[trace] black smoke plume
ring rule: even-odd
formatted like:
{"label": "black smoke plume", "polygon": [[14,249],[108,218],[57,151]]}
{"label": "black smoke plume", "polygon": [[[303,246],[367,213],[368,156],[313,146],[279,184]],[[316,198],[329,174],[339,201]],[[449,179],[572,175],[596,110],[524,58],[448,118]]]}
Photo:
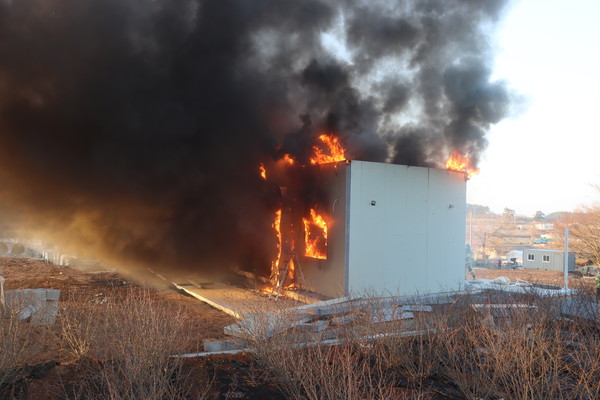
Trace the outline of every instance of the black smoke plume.
{"label": "black smoke plume", "polygon": [[49,232],[58,243],[71,243],[106,257],[157,267],[212,269],[233,266],[266,271],[273,256],[271,226],[276,194],[258,177],[259,162],[271,165],[286,152],[305,162],[316,137],[322,132],[335,133],[346,144],[350,158],[418,165],[442,165],[451,149],[476,159],[486,146],[485,131],[505,116],[511,95],[503,83],[491,81],[491,30],[503,11],[505,1],[487,0],[338,1],[314,0],[283,1],[279,0],[0,0],[0,196],[8,212],[19,215],[28,231]]}

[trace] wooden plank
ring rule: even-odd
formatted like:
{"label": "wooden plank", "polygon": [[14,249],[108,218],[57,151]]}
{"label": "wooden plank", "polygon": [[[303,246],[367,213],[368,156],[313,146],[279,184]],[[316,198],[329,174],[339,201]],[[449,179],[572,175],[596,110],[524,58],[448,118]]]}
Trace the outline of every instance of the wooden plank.
{"label": "wooden plank", "polygon": [[372,318],[372,322],[376,324],[378,323],[395,321],[397,320],[412,319],[414,318],[414,314],[410,312],[405,312],[398,308],[393,309],[389,308],[390,309],[385,309],[380,312],[375,313]]}
{"label": "wooden plank", "polygon": [[212,300],[209,298],[199,294],[197,290],[191,290],[178,284],[172,283],[174,287],[178,289],[201,301],[210,305],[215,308],[220,310],[238,319],[242,319],[243,315],[229,306]]}
{"label": "wooden plank", "polygon": [[267,312],[265,313],[257,313],[245,315],[245,319],[236,324],[231,325],[224,327],[224,334],[242,338],[255,339],[265,339],[290,329],[298,325],[309,321],[315,317],[311,314],[303,313],[277,312]]}
{"label": "wooden plank", "polygon": [[312,312],[316,315],[322,316],[340,314],[358,310],[363,310],[366,308],[373,310],[380,308],[384,308],[396,305],[413,306],[423,305],[422,311],[429,310],[425,305],[434,304],[450,304],[454,302],[456,297],[466,294],[462,291],[451,292],[423,295],[386,297],[365,299],[361,298],[350,299],[345,297],[326,302],[312,304],[310,308],[306,308],[306,310]]}
{"label": "wooden plank", "polygon": [[[430,330],[423,330],[376,334],[363,336],[356,339],[358,341],[371,341],[388,338],[394,338],[418,336],[430,333],[437,333],[437,329],[432,329]],[[347,343],[347,339],[325,339],[325,340],[306,342],[307,341],[288,344],[285,348],[292,348],[297,349],[321,346],[334,346]],[[219,354],[236,354],[244,352],[254,352],[255,348],[248,348],[233,350],[228,350],[213,352],[190,353],[178,355],[172,355],[173,358],[186,358],[201,357]],[[274,350],[278,350],[276,347]]]}

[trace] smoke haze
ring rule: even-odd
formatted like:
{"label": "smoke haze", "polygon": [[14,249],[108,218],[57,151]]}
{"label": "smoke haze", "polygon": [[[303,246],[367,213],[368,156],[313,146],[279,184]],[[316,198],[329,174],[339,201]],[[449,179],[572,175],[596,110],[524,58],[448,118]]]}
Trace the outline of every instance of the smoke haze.
{"label": "smoke haze", "polygon": [[7,212],[20,215],[25,229],[112,259],[165,268],[217,268],[236,266],[257,270],[266,269],[273,257],[271,224],[276,194],[258,175],[258,164],[264,162],[268,172],[286,152],[305,164],[316,137],[323,132],[338,134],[352,159],[441,167],[452,149],[476,160],[486,147],[485,132],[506,115],[511,96],[504,83],[491,80],[491,35],[506,1],[445,0],[383,1],[178,0],[0,0],[0,195]]}

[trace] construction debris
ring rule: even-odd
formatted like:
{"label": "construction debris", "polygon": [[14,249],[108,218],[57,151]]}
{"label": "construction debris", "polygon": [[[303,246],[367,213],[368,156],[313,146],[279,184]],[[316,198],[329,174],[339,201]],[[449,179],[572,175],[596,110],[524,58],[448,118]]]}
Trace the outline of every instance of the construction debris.
{"label": "construction debris", "polygon": [[405,312],[398,308],[387,308],[373,314],[372,322],[376,324],[379,323],[405,319],[414,319],[414,314],[410,312]]}
{"label": "construction debris", "polygon": [[302,323],[297,326],[297,330],[299,331],[314,332],[320,332],[327,328],[329,325],[329,321],[323,320],[319,320],[312,322]]}
{"label": "construction debris", "polygon": [[270,312],[246,314],[244,319],[238,323],[224,327],[224,334],[244,338],[254,338],[265,339],[295,327],[303,323],[310,321],[314,316],[306,313],[292,312],[286,310],[279,312]]}
{"label": "construction debris", "polygon": [[535,295],[539,297],[547,297],[570,296],[576,294],[577,290],[551,286],[550,285],[534,284],[520,280],[516,282],[512,282],[509,278],[503,277],[491,279],[478,279],[464,282],[467,290],[490,290],[506,292],[510,293],[529,294]]}

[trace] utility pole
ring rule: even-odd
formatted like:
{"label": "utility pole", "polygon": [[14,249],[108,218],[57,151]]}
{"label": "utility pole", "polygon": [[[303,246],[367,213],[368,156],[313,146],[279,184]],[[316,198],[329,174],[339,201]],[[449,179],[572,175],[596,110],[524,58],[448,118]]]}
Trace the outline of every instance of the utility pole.
{"label": "utility pole", "polygon": [[568,280],[569,260],[569,252],[568,247],[569,235],[569,231],[568,227],[566,228],[565,228],[564,259],[564,288],[568,290]]}
{"label": "utility pole", "polygon": [[483,245],[483,252],[482,256],[484,263],[487,261],[486,252],[486,240],[487,232],[484,232]]}

